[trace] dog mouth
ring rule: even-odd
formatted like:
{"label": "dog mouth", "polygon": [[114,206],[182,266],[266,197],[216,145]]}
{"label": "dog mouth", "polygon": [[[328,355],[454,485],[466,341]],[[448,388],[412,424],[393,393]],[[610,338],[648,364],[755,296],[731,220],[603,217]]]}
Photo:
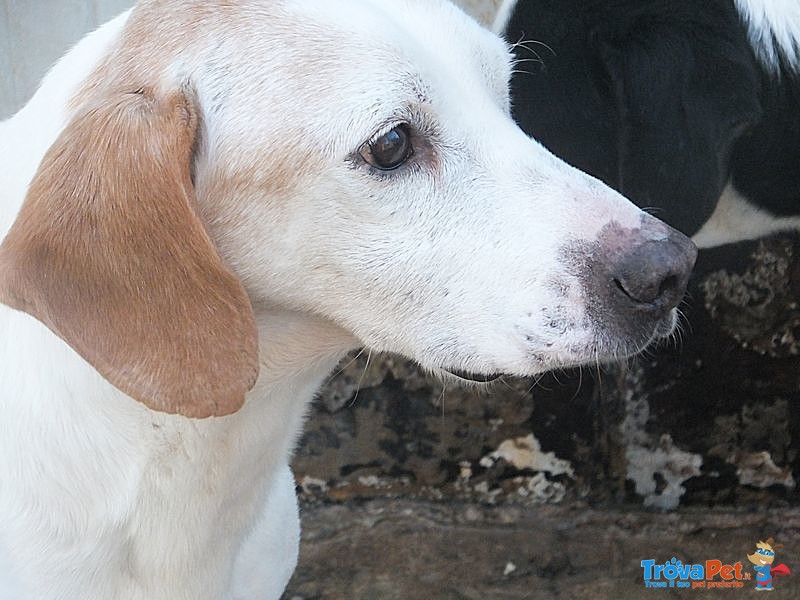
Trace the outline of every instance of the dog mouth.
{"label": "dog mouth", "polygon": [[643,351],[660,344],[674,337],[680,321],[677,311],[672,310],[665,316],[643,331],[629,337],[625,337],[607,343],[608,348],[602,348],[594,355],[609,360],[623,360],[630,357],[640,355]]}
{"label": "dog mouth", "polygon": [[496,381],[502,377],[502,375],[497,373],[489,375],[476,373],[455,369],[441,369],[446,373],[451,376],[463,381],[473,383],[487,384]]}
{"label": "dog mouth", "polygon": [[564,347],[560,352],[554,353],[535,354],[536,358],[531,364],[532,370],[520,373],[515,369],[507,371],[487,373],[474,372],[462,369],[438,367],[438,371],[445,377],[468,384],[489,384],[497,381],[505,375],[534,376],[556,369],[574,368],[597,363],[609,364],[620,363],[630,357],[641,354],[645,349],[663,342],[673,336],[679,321],[678,313],[674,310],[636,335],[623,336],[603,334],[604,332],[594,331],[592,340],[582,344]]}
{"label": "dog mouth", "polygon": [[578,342],[566,343],[562,345],[557,342],[551,342],[545,352],[536,353],[536,370],[526,375],[531,376],[558,369],[569,369],[593,365],[605,365],[610,366],[623,363],[629,358],[641,355],[645,350],[666,343],[671,339],[677,339],[680,334],[675,332],[680,320],[675,310],[666,316],[645,328],[626,335],[615,332],[610,332],[605,328],[592,330],[584,332],[585,337]]}

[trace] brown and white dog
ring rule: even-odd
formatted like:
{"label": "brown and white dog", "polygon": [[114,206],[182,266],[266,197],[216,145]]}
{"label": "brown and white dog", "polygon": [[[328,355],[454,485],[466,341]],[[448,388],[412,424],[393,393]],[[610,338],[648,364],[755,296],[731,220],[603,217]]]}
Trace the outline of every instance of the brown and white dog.
{"label": "brown and white dog", "polygon": [[554,368],[629,355],[670,332],[696,252],[690,242],[592,178],[558,160],[518,129],[509,116],[508,81],[512,65],[508,46],[444,0],[147,0],[87,37],[54,67],[31,102],[0,129],[0,367],[0,598],[149,600],[278,598],[296,565],[299,525],[289,458],[309,402],[325,376],[348,350],[360,346],[403,354],[435,372],[532,375]]}

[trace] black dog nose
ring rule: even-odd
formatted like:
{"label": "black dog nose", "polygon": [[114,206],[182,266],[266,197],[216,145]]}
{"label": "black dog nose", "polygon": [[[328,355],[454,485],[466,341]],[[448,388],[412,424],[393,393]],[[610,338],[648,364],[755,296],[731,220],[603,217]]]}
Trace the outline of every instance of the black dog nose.
{"label": "black dog nose", "polygon": [[697,256],[697,250],[691,239],[672,229],[664,239],[649,239],[625,254],[611,270],[614,285],[623,297],[641,309],[670,310],[678,305],[683,297],[689,278]]}

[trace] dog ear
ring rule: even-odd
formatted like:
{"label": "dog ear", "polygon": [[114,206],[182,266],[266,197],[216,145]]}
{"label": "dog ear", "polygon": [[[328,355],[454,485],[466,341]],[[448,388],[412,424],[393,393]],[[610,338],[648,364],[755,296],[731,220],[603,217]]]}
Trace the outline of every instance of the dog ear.
{"label": "dog ear", "polygon": [[733,143],[761,114],[758,73],[746,39],[724,39],[721,32],[708,33],[698,26],[697,31],[686,33],[673,26],[655,31],[643,25],[623,39],[601,45],[600,51],[617,104],[618,189],[641,207],[656,209],[655,215],[687,234],[694,234],[710,216],[729,177],[728,162]]}
{"label": "dog ear", "polygon": [[36,317],[71,346],[114,386],[152,409],[197,418],[227,415],[240,409],[258,374],[257,336],[252,307],[240,281],[225,267],[197,214],[190,169],[199,121],[194,107],[183,91],[164,95],[144,89],[129,93],[109,93],[79,110],[44,157],[16,221],[0,247],[0,301]]}

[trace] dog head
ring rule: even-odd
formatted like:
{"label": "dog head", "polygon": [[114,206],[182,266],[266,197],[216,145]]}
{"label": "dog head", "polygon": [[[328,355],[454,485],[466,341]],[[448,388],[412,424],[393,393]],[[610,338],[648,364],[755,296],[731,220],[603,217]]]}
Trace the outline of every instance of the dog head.
{"label": "dog head", "polygon": [[443,0],[204,2],[152,0],[135,8],[118,43],[78,95],[71,120],[45,157],[17,221],[0,248],[3,301],[35,315],[69,343],[117,387],[155,409],[195,416],[221,415],[237,410],[255,377],[257,361],[253,310],[274,307],[328,320],[373,349],[401,353],[434,370],[530,375],[554,368],[633,353],[670,330],[696,253],[691,243],[596,180],[561,162],[522,132],[509,117],[508,81],[513,63],[507,45]]}
{"label": "dog head", "polygon": [[761,103],[761,72],[733,2],[698,2],[683,0],[667,3],[632,1],[585,2],[578,0],[537,0],[518,2],[506,2],[509,21],[505,29],[508,41],[517,43],[519,70],[512,84],[516,119],[525,130],[565,160],[593,174],[686,234],[695,234],[710,217],[731,174],[730,161],[734,143],[760,119],[763,111]]}

